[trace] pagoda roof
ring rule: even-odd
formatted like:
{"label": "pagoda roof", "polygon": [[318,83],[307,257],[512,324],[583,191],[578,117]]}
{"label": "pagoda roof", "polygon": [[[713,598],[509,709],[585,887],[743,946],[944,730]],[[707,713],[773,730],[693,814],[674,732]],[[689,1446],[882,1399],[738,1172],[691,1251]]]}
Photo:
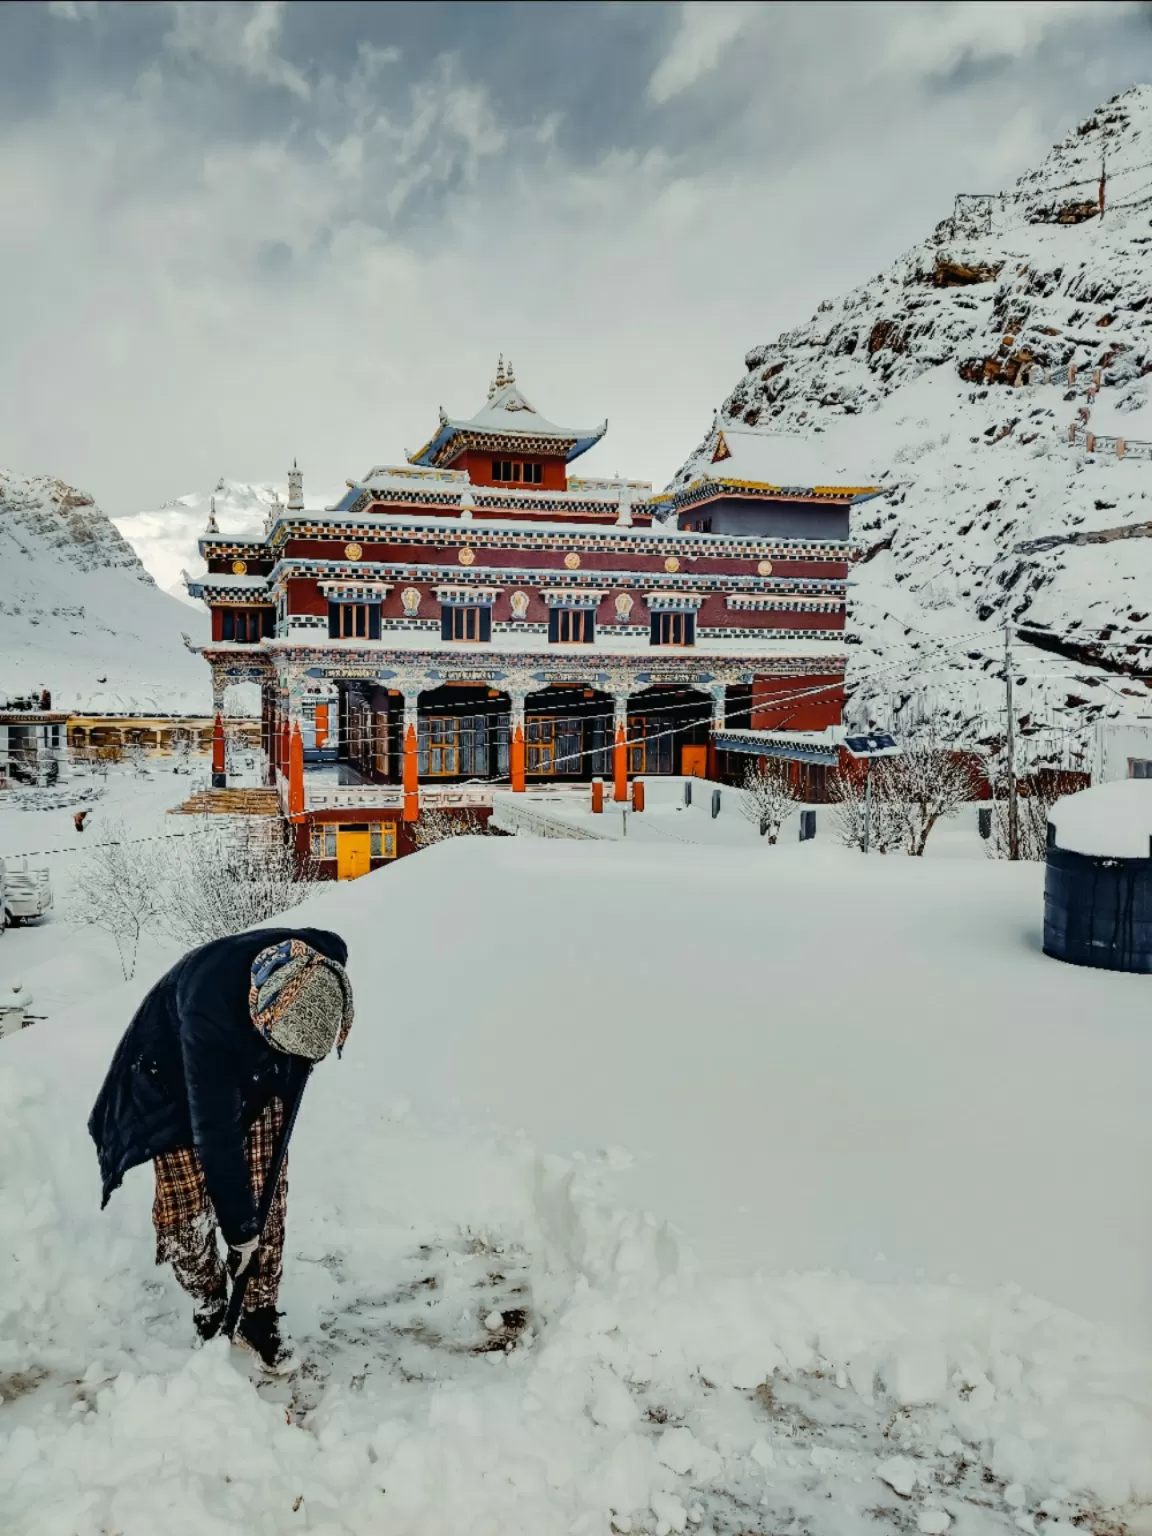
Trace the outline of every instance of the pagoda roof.
{"label": "pagoda roof", "polygon": [[568,463],[580,456],[602,438],[607,429],[607,420],[596,427],[578,428],[560,426],[539,413],[523,394],[510,371],[506,378],[502,362],[486,402],[472,418],[450,418],[441,410],[439,428],[433,437],[416,453],[410,456],[409,462],[418,465],[442,465],[477,439],[476,446],[489,447],[494,439],[506,439],[510,451],[522,451],[525,440],[541,440],[558,450],[563,449]]}
{"label": "pagoda roof", "polygon": [[882,493],[878,486],[858,483],[858,478],[836,461],[821,444],[805,436],[717,423],[704,445],[690,465],[688,484],[673,496],[677,501],[706,482],[738,492],[742,490],[786,496],[791,494],[849,501],[864,500]]}

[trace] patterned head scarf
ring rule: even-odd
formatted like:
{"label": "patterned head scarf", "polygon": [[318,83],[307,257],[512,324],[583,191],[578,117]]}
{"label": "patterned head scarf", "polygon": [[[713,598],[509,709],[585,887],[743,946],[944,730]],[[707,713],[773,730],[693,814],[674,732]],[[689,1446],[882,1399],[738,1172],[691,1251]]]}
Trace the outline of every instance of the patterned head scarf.
{"label": "patterned head scarf", "polygon": [[351,986],[344,967],[297,938],[273,944],[258,953],[252,965],[249,999],[252,1022],[267,1042],[276,1049],[317,1062],[329,1054],[334,1043],[340,1056],[353,1022],[353,1003]]}

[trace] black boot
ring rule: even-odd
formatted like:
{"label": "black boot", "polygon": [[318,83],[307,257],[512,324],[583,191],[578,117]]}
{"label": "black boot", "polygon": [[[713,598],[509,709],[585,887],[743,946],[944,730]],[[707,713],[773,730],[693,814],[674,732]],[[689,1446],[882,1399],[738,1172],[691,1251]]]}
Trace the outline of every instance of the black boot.
{"label": "black boot", "polygon": [[276,1374],[284,1374],[293,1370],[298,1363],[291,1342],[281,1335],[279,1324],[280,1315],[274,1306],[265,1306],[242,1314],[235,1331],[234,1342],[252,1350],[259,1358],[265,1369]]}
{"label": "black boot", "polygon": [[227,1303],[225,1296],[198,1301],[194,1309],[193,1318],[195,1328],[201,1342],[206,1342],[219,1334],[224,1321]]}

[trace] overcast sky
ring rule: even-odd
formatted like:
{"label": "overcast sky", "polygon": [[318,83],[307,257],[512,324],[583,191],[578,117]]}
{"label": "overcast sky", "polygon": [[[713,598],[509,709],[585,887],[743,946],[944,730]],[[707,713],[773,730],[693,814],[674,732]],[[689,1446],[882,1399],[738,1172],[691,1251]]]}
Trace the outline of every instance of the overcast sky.
{"label": "overcast sky", "polygon": [[296,454],[314,491],[402,457],[432,434],[439,405],[455,416],[479,408],[501,349],[533,404],[562,425],[611,424],[582,469],[666,481],[741,375],[746,349],[808,318],[821,299],[869,278],[949,211],[955,190],[992,190],[1014,178],[1104,97],[1152,75],[1152,7],[1111,3],[871,4],[628,4],[86,3],[0,6],[0,466],[59,475],[91,491],[109,514],[124,515],[216,481],[279,478]]}

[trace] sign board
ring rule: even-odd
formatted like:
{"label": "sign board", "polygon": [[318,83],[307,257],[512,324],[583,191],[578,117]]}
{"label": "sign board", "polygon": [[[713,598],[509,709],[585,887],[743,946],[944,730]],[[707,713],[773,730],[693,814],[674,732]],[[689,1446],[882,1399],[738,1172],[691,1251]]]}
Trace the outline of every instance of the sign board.
{"label": "sign board", "polygon": [[656,671],[636,674],[636,681],[644,683],[708,684],[714,681],[714,675],[704,672],[680,671],[670,671]]}
{"label": "sign board", "polygon": [[502,680],[506,677],[506,673],[498,669],[473,667],[465,669],[431,669],[424,675],[427,681],[444,681],[490,683]]}
{"label": "sign board", "polygon": [[569,670],[546,670],[531,673],[533,680],[545,683],[573,683],[591,686],[607,680],[606,674],[589,671],[584,672]]}

